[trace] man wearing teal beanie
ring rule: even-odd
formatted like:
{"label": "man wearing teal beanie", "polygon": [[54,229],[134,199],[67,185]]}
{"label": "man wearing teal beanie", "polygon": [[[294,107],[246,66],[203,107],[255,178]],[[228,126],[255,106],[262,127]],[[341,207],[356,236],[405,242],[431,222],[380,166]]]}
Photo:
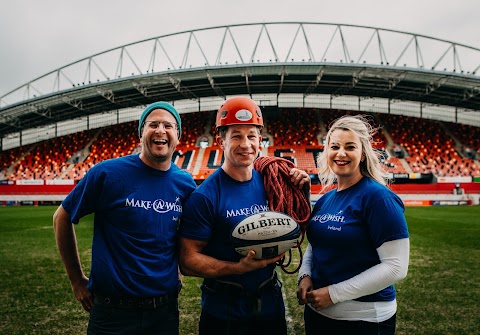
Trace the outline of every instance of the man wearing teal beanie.
{"label": "man wearing teal beanie", "polygon": [[[184,201],[196,187],[192,175],[172,162],[172,158],[181,135],[181,119],[175,108],[167,102],[156,102],[146,107],[139,120],[138,133],[141,142],[140,152],[103,161],[93,166],[61,203],[53,217],[56,242],[76,299],[89,314],[87,333],[91,335],[105,334],[128,335],[133,334],[156,335],[179,335],[179,323],[178,294],[181,288],[176,247],[178,221],[182,218]],[[83,272],[73,226],[80,223],[80,219],[94,212],[94,236],[92,240],[92,252],[90,275]]]}
{"label": "man wearing teal beanie", "polygon": [[166,102],[161,101],[163,102],[156,102],[147,106],[145,110],[143,112],[139,120],[138,133],[140,138],[141,138],[142,130],[144,123],[144,122],[147,117],[153,110],[158,109],[163,109],[167,111],[172,114],[175,118],[178,126],[178,137],[180,140],[181,134],[181,119],[178,112],[177,111],[174,106]]}

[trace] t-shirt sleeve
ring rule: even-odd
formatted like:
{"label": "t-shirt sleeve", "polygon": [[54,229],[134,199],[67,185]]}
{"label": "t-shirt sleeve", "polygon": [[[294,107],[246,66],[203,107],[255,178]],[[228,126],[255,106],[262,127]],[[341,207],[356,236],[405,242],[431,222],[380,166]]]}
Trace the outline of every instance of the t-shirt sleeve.
{"label": "t-shirt sleeve", "polygon": [[103,182],[104,174],[97,174],[95,169],[92,167],[63,201],[62,205],[69,214],[72,222],[76,224],[83,217],[96,211],[97,208],[100,202],[103,186]]}
{"label": "t-shirt sleeve", "polygon": [[183,214],[180,221],[179,232],[179,236],[190,239],[203,241],[207,241],[209,240],[213,230],[214,220],[214,216],[213,207],[209,200],[202,194],[194,191],[187,200],[184,206]]}
{"label": "t-shirt sleeve", "polygon": [[376,248],[380,247],[385,242],[409,237],[406,219],[404,213],[404,205],[400,198],[395,195],[384,195],[377,199],[369,209],[366,220],[370,228],[371,237],[374,242]]}

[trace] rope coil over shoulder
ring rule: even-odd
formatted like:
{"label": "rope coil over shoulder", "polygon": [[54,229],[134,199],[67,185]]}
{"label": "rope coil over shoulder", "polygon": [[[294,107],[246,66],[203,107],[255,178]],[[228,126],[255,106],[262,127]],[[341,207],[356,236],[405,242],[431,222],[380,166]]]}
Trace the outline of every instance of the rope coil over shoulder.
{"label": "rope coil over shoulder", "polygon": [[299,266],[293,271],[286,270],[292,260],[292,252],[290,248],[289,253],[289,260],[285,264],[285,256],[278,264],[285,273],[291,274],[295,273],[299,270],[302,263],[302,255],[301,245],[304,239],[307,223],[309,219],[311,211],[311,206],[309,200],[309,194],[310,190],[303,190],[294,185],[291,179],[290,170],[295,167],[294,163],[283,158],[266,156],[261,156],[256,159],[254,163],[254,169],[262,175],[269,204],[270,210],[275,211],[282,212],[292,217],[300,225],[301,231],[301,237],[299,242],[294,248],[298,249],[300,256]]}

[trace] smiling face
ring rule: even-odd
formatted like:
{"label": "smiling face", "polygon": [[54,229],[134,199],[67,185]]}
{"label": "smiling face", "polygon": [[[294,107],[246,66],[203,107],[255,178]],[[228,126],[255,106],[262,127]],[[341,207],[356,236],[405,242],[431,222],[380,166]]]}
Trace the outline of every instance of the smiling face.
{"label": "smiling face", "polygon": [[248,171],[250,175],[253,168],[253,163],[257,156],[258,156],[260,144],[260,133],[257,126],[249,125],[233,125],[228,127],[226,133],[222,136],[217,136],[217,142],[224,152],[225,161],[222,167],[230,176],[238,180],[243,179],[244,178],[238,178],[238,175],[247,172],[244,176],[248,178]]}
{"label": "smiling face", "polygon": [[337,177],[338,185],[338,189],[341,190],[346,188],[358,182],[362,177],[360,169],[360,164],[363,158],[362,144],[358,135],[349,130],[335,129],[331,134],[329,143],[327,147],[327,154],[328,164]]}
{"label": "smiling face", "polygon": [[173,115],[168,111],[161,109],[155,109],[146,118],[142,131],[141,143],[142,147],[140,157],[143,162],[149,166],[157,169],[166,170],[170,167],[172,157],[179,140],[178,139],[178,130],[174,127],[165,126],[165,124],[160,124],[156,127],[154,127],[156,122],[166,122],[176,124],[176,121]]}

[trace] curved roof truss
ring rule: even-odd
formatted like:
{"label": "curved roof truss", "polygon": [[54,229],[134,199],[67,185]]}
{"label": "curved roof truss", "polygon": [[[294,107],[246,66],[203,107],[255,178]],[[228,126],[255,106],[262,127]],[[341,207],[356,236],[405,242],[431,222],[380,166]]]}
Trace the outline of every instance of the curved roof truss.
{"label": "curved roof truss", "polygon": [[376,97],[393,101],[413,101],[432,106],[442,105],[469,112],[477,112],[480,108],[480,49],[422,35],[364,26],[307,22],[275,22],[222,26],[193,30],[160,36],[128,44],[87,57],[54,70],[15,89],[0,97],[0,136],[60,121],[118,109],[140,106],[159,100],[174,101],[186,99],[199,102],[204,97],[221,97],[239,94],[297,94],[307,97],[312,95],[355,96],[362,98]]}

